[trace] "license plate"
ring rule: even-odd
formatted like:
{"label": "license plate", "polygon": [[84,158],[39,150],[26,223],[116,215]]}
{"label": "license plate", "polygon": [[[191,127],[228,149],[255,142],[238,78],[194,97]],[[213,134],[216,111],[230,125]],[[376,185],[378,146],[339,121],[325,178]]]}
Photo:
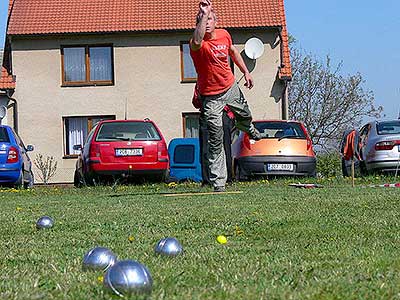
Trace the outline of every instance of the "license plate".
{"label": "license plate", "polygon": [[293,171],[294,169],[294,165],[292,164],[286,164],[276,163],[274,164],[267,164],[267,170],[270,171]]}
{"label": "license plate", "polygon": [[139,156],[143,155],[143,149],[141,148],[128,148],[126,149],[115,149],[115,156]]}

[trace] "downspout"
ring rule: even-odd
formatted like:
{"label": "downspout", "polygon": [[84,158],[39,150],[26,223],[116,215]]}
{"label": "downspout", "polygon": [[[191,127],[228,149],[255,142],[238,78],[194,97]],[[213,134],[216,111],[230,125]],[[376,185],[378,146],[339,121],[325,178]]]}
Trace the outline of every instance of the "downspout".
{"label": "downspout", "polygon": [[283,80],[284,84],[284,87],[282,97],[282,119],[284,120],[288,120],[288,95],[289,81],[287,80]]}
{"label": "downspout", "polygon": [[13,104],[8,105],[7,108],[13,107],[13,126],[14,130],[18,133],[18,110],[17,101],[16,99],[11,97],[11,93],[10,90],[7,90],[6,94],[7,98],[13,102]]}

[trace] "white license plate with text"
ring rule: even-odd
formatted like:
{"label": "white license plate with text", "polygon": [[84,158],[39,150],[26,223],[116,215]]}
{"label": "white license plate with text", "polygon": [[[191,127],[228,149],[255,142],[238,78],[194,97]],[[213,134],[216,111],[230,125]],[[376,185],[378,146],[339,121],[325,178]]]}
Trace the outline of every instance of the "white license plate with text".
{"label": "white license plate with text", "polygon": [[294,169],[294,165],[292,164],[276,163],[272,163],[274,164],[267,164],[267,170],[270,171],[293,171]]}
{"label": "white license plate with text", "polygon": [[142,156],[143,154],[143,149],[141,148],[127,148],[125,149],[115,149],[115,156]]}

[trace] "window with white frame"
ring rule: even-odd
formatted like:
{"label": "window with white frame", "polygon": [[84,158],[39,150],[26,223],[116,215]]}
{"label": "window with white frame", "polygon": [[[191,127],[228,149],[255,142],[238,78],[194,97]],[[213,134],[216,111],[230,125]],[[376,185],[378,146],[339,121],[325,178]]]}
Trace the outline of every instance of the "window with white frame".
{"label": "window with white frame", "polygon": [[184,136],[184,137],[189,138],[195,138],[199,137],[199,130],[200,124],[199,126],[200,113],[196,112],[190,112],[188,113],[182,113],[183,122]]}
{"label": "window with white frame", "polygon": [[116,116],[112,115],[108,115],[104,116],[95,116],[73,117],[65,117],[63,118],[65,137],[65,156],[74,156],[78,155],[81,151],[74,150],[73,147],[75,145],[83,145],[88,135],[91,130],[99,121],[104,120],[114,120]]}

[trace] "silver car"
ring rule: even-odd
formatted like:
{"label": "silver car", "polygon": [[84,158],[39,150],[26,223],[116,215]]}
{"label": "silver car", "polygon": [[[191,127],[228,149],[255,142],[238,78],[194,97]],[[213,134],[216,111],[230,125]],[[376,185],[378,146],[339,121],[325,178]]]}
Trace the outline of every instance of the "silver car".
{"label": "silver car", "polygon": [[[373,121],[362,126],[357,135],[357,138],[354,139],[356,144],[354,148],[356,153],[355,165],[357,173],[366,174],[376,172],[400,172],[400,119],[396,120],[384,121]],[[343,157],[342,163],[343,175],[346,176],[351,176],[351,159],[346,161]]]}

